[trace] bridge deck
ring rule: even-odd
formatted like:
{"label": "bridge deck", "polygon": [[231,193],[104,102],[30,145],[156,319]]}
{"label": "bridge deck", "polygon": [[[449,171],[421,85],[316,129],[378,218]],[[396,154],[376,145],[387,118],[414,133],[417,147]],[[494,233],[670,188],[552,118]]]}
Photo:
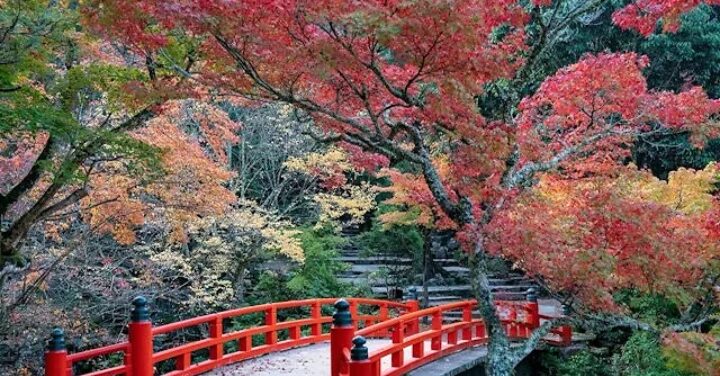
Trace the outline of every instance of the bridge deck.
{"label": "bridge deck", "polygon": [[[273,353],[222,368],[203,374],[205,376],[275,376],[279,375],[300,376],[324,376],[330,374],[330,343],[326,342],[280,352]],[[388,340],[369,339],[366,345],[370,348],[376,348],[392,343]],[[388,356],[387,367],[391,364]]]}
{"label": "bridge deck", "polygon": [[[208,372],[202,375],[209,376],[274,376],[279,375],[302,376],[320,376],[329,374],[330,366],[330,342],[326,342],[269,354]],[[486,351],[485,347],[474,347],[443,358],[412,371],[407,375],[414,376],[436,376],[455,375],[461,371],[471,368],[483,361]],[[560,310],[559,303],[554,300],[540,300],[540,311],[544,314],[556,314]],[[368,339],[367,346],[371,351],[392,343],[388,339]],[[386,370],[390,368],[390,356],[383,358],[382,368]],[[405,350],[405,358],[409,360],[412,356],[412,348],[408,346]],[[430,352],[430,341],[425,342],[426,352]]]}
{"label": "bridge deck", "polygon": [[[275,376],[279,375],[302,376],[321,376],[329,374],[330,366],[330,346],[329,342],[322,343],[270,354],[212,371],[202,375],[207,376]],[[484,347],[476,347],[457,353],[457,355],[448,357],[429,364],[409,373],[410,376],[441,376],[445,374],[444,370],[457,368],[456,362],[468,363],[472,361],[476,364],[483,358],[486,351]],[[367,345],[371,350],[390,344],[390,340],[369,339]],[[384,357],[382,369],[390,369],[390,357]],[[406,358],[412,357],[411,348],[406,348],[405,353]],[[426,351],[430,351],[430,343],[426,342]]]}

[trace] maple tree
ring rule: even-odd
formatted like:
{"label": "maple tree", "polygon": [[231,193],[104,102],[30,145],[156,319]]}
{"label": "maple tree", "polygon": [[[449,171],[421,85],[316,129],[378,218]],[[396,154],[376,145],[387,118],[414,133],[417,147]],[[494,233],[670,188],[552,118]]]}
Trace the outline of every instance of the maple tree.
{"label": "maple tree", "polygon": [[[534,347],[549,325],[536,332],[521,349],[511,351],[496,315],[483,265],[490,234],[502,229],[494,218],[512,211],[524,191],[532,187],[540,175],[551,174],[573,186],[576,179],[594,176],[605,182],[614,180],[630,150],[629,146],[638,136],[690,132],[698,143],[718,133],[712,116],[718,109],[718,102],[708,98],[702,89],[692,88],[679,93],[650,91],[641,72],[650,62],[643,56],[632,53],[605,53],[585,56],[546,79],[535,92],[518,104],[516,116],[502,119],[486,119],[476,110],[474,96],[483,92],[484,84],[523,77],[544,38],[534,45],[526,39],[525,28],[533,13],[552,7],[553,1],[539,1],[526,4],[504,1],[314,1],[140,1],[131,4],[123,1],[89,0],[85,18],[100,33],[145,55],[163,54],[178,35],[193,41],[200,64],[185,70],[179,61],[173,65],[178,74],[225,95],[284,102],[311,116],[316,126],[315,139],[353,147],[362,161],[385,159],[392,165],[411,165],[409,175],[393,174],[407,200],[420,205],[420,213],[432,212],[443,225],[454,229],[473,258],[475,292],[491,335],[487,374],[504,375]],[[640,258],[650,255],[654,241],[690,239],[698,246],[706,234],[685,232],[691,223],[664,206],[641,202],[635,205],[622,201],[605,201],[603,210],[627,216],[646,210],[668,220],[655,223],[646,236],[659,238],[631,244],[647,251]],[[673,31],[679,15],[701,3],[697,1],[639,1],[615,13],[614,20],[621,27],[649,34],[660,20],[668,31]],[[563,14],[570,21],[593,9],[588,5]],[[539,231],[533,224],[518,223],[518,231]],[[538,262],[533,272],[540,274],[550,271]],[[533,252],[543,253],[559,244],[552,243]],[[615,220],[610,216],[601,219],[611,227]],[[696,247],[691,253],[705,253],[704,247]],[[688,282],[700,276],[688,271]],[[577,210],[557,215],[577,215]],[[668,254],[659,263],[678,255]]]}
{"label": "maple tree", "polygon": [[[672,174],[666,183],[632,166],[624,167],[615,178],[595,177],[570,180],[547,175],[543,176],[536,189],[519,198],[512,209],[496,215],[491,226],[495,231],[490,249],[515,261],[517,266],[531,273],[539,273],[552,290],[580,300],[575,304],[576,309],[589,308],[602,311],[620,310],[611,295],[623,289],[629,289],[668,296],[684,307],[702,297],[713,285],[703,279],[717,258],[718,252],[710,218],[715,201],[711,194],[718,176],[716,166],[712,164],[703,171],[680,170]],[[528,252],[527,249],[542,249],[542,252]]]}
{"label": "maple tree", "polygon": [[[24,263],[21,248],[30,230],[39,223],[46,223],[46,235],[56,235],[70,221],[80,218],[98,233],[110,233],[119,243],[128,244],[135,240],[135,230],[149,219],[165,223],[175,241],[185,240],[184,224],[201,215],[221,215],[236,198],[224,184],[234,175],[227,170],[226,145],[237,141],[236,133],[239,128],[207,93],[189,88],[182,79],[163,73],[162,62],[125,54],[105,41],[95,39],[76,28],[79,19],[76,5],[60,3],[47,4],[42,1],[8,1],[0,14],[0,52],[2,63],[0,70],[0,127],[2,152],[0,156],[0,266],[8,262]],[[178,47],[173,56],[187,56],[188,52]]]}
{"label": "maple tree", "polygon": [[175,281],[179,285],[189,284],[188,300],[184,303],[197,311],[212,312],[222,309],[228,309],[244,301],[245,284],[252,264],[261,258],[263,252],[276,252],[287,256],[292,260],[302,263],[304,259],[304,253],[297,236],[301,231],[290,229],[290,224],[264,211],[255,204],[248,201],[242,201],[228,213],[220,216],[207,216],[190,222],[189,235],[193,240],[191,244],[175,243],[163,249],[154,245],[148,247],[149,259],[161,266],[158,273],[168,280]]}

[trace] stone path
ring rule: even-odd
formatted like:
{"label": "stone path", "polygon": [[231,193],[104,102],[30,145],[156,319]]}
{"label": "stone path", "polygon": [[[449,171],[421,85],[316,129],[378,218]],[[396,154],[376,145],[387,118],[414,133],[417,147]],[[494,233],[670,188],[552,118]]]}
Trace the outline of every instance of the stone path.
{"label": "stone path", "polygon": [[[277,376],[281,375],[304,376],[325,376],[329,374],[330,366],[330,342],[326,342],[270,354],[212,371],[202,375],[211,376]],[[390,344],[389,340],[369,339],[366,346],[371,349]],[[390,359],[386,356],[388,367]]]}
{"label": "stone path", "polygon": [[[327,342],[270,354],[212,371],[202,375],[209,376],[276,376],[280,375],[303,376],[324,376],[329,374],[330,366],[330,346]],[[463,369],[482,361],[487,351],[484,347],[474,347],[435,361],[410,372],[407,376],[443,376],[450,370]],[[376,339],[369,339],[366,345],[371,351],[392,343],[388,340]],[[382,359],[382,369],[388,369],[391,365],[391,357],[387,356]],[[407,347],[405,351],[405,359],[412,359],[412,347]],[[426,341],[426,351],[430,351],[430,342]]]}

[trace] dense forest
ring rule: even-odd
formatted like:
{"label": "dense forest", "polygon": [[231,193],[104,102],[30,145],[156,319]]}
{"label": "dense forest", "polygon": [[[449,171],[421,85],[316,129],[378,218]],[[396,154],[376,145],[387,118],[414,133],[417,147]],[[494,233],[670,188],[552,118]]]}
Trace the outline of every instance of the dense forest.
{"label": "dense forest", "polygon": [[[422,305],[430,305],[428,286],[466,282],[489,331],[487,375],[504,376],[536,349],[549,324],[525,342],[512,344],[500,327],[491,278],[516,273],[532,281],[544,297],[562,303],[575,330],[594,334],[587,346],[573,354],[545,351],[538,362],[539,375],[716,376],[720,367],[720,165],[720,2],[713,0],[487,0],[285,1],[171,0],[0,0],[0,374],[41,375],[43,351],[52,328],[63,327],[72,352],[114,343],[125,336],[132,298],[141,294],[150,300],[153,323],[165,323],[242,306],[305,298],[378,295],[376,280],[402,290],[419,285]],[[412,260],[401,272],[389,266],[371,270],[365,283],[343,277],[355,268],[341,255],[350,248],[359,260],[380,255]],[[160,347],[202,335],[190,330],[163,338]],[[434,259],[452,259],[465,268],[442,268]],[[101,365],[88,362],[75,371],[85,373]],[[398,298],[388,288],[384,298]]]}

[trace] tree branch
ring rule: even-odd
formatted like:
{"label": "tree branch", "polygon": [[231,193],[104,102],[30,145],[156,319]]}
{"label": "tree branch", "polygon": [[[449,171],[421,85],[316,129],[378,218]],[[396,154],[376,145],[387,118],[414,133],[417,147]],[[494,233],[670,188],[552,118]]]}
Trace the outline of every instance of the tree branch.
{"label": "tree branch", "polygon": [[9,207],[11,205],[19,199],[22,195],[33,187],[37,182],[41,175],[41,167],[42,163],[51,160],[51,151],[55,145],[54,139],[51,134],[44,147],[33,165],[27,175],[5,195],[0,195],[0,216],[4,215]]}

